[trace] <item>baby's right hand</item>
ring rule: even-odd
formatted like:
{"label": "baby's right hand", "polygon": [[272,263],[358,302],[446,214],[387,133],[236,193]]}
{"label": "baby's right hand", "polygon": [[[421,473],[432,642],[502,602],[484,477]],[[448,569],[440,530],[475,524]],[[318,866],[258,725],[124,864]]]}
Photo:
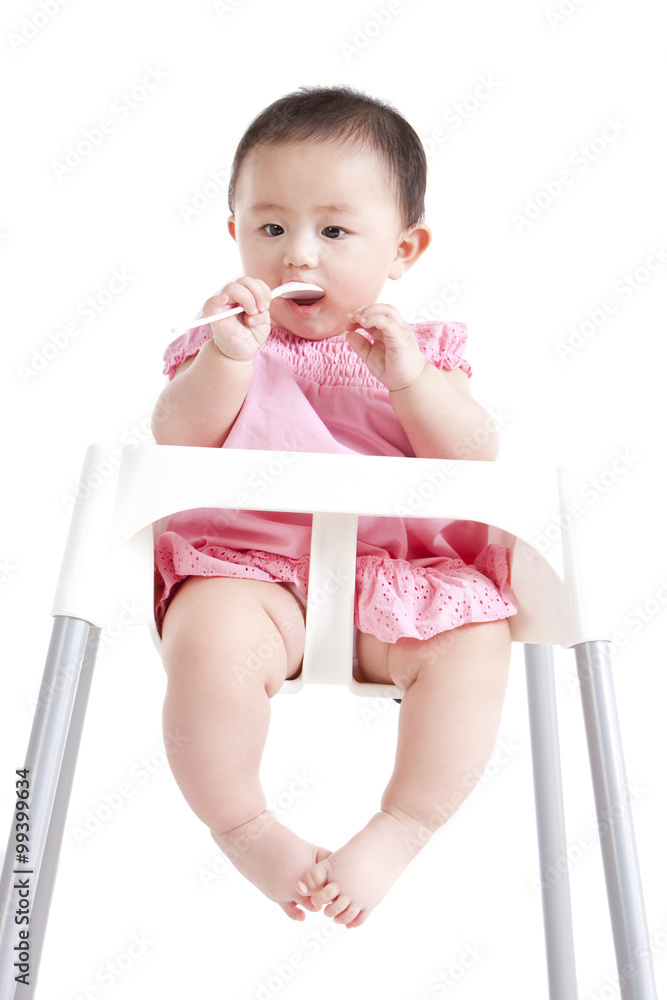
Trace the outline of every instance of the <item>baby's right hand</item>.
{"label": "baby's right hand", "polygon": [[204,319],[208,316],[224,310],[227,306],[231,307],[238,305],[243,307],[244,312],[228,318],[211,323],[214,342],[219,351],[229,359],[242,362],[252,361],[270,332],[270,313],[271,291],[268,285],[259,279],[244,276],[227,285],[216,295],[207,300],[203,308]]}

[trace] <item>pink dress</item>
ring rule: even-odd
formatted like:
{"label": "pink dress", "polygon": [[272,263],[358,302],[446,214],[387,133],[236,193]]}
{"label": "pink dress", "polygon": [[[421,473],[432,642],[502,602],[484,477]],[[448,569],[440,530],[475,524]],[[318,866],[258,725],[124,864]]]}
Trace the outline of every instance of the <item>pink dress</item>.
{"label": "pink dress", "polygon": [[[360,517],[357,551],[355,621],[357,628],[391,644],[401,637],[426,638],[466,623],[504,619],[516,613],[517,606],[509,584],[509,550],[488,543],[488,528],[476,522],[412,518]],[[257,355],[252,382],[241,410],[223,447],[293,452],[348,453],[415,457],[408,440],[391,406],[389,394],[342,337],[312,342],[275,326]],[[156,543],[155,613],[158,630],[178,585],[190,576],[230,577],[287,583],[305,598],[307,594],[311,515],[206,509],[174,514]],[[462,358],[467,336],[463,323],[416,323],[412,328],[426,360],[441,369],[461,368],[470,378],[470,365]],[[180,362],[195,354],[213,334],[209,325],[203,325],[177,338],[165,351],[165,373],[172,379]]]}

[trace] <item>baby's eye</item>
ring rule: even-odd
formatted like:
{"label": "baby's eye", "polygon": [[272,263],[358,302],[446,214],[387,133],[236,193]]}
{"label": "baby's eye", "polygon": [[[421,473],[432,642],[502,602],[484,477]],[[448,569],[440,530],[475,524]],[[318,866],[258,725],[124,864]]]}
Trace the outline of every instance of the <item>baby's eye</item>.
{"label": "baby's eye", "polygon": [[328,226],[323,229],[322,233],[328,238],[336,240],[340,238],[340,237],[347,232],[342,227],[334,226]]}
{"label": "baby's eye", "polygon": [[272,237],[282,235],[284,232],[283,228],[277,224],[267,224],[262,227],[262,231],[263,231],[268,235]]}

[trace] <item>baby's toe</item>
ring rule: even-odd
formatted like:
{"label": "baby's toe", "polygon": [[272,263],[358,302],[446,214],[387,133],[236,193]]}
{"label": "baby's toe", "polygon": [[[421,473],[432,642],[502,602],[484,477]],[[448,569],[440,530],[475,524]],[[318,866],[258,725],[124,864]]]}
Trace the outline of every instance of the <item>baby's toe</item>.
{"label": "baby's toe", "polygon": [[335,922],[345,924],[348,929],[357,927],[364,923],[369,915],[370,911],[364,910],[360,907],[355,907],[351,906],[336,918]]}
{"label": "baby's toe", "polygon": [[300,893],[305,896],[311,896],[329,883],[333,873],[330,863],[326,859],[320,861],[305,872],[301,877],[298,883],[298,888]]}
{"label": "baby's toe", "polygon": [[305,918],[305,914],[303,910],[298,907],[295,903],[290,901],[290,902],[279,904],[286,914],[292,919],[298,921],[303,921]]}
{"label": "baby's toe", "polygon": [[339,885],[334,882],[330,882],[321,889],[311,895],[311,902],[319,909],[323,906],[331,903],[339,897],[341,890]]}
{"label": "baby's toe", "polygon": [[297,894],[296,902],[302,907],[310,912],[318,912],[321,907],[314,905],[310,896],[305,896],[301,894]]}
{"label": "baby's toe", "polygon": [[350,907],[351,903],[349,897],[342,894],[340,894],[330,903],[324,908],[324,915],[331,918],[336,918]]}

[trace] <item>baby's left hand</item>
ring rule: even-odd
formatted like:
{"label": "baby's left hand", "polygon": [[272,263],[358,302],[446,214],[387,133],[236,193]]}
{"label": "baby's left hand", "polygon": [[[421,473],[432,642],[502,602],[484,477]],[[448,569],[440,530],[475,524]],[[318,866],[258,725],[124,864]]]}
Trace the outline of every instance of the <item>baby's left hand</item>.
{"label": "baby's left hand", "polygon": [[420,376],[426,364],[413,332],[393,306],[376,303],[349,313],[351,324],[361,328],[372,337],[372,344],[357,330],[348,331],[346,338],[351,347],[367,365],[371,373],[391,391],[406,388]]}

